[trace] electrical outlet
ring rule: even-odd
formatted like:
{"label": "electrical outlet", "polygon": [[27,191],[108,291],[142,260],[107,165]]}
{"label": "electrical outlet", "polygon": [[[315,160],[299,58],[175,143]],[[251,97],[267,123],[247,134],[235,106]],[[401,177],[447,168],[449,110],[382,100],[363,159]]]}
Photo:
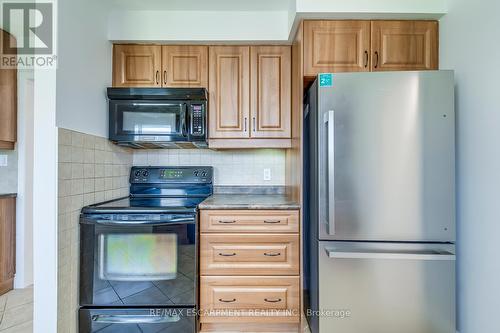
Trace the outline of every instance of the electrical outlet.
{"label": "electrical outlet", "polygon": [[0,167],[4,167],[8,166],[8,155],[0,155]]}
{"label": "electrical outlet", "polygon": [[264,168],[264,181],[270,181],[272,178],[271,173],[271,169],[269,168]]}

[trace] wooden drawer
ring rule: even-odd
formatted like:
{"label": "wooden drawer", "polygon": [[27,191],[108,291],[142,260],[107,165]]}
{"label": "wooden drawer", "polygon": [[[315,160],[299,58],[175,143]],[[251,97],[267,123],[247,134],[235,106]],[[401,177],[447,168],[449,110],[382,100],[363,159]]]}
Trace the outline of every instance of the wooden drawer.
{"label": "wooden drawer", "polygon": [[201,234],[201,240],[200,271],[202,275],[299,275],[299,235],[293,234]]}
{"label": "wooden drawer", "polygon": [[201,223],[201,232],[221,232],[250,233],[262,232],[269,233],[295,233],[299,232],[299,214],[297,210],[202,210],[200,219]]}
{"label": "wooden drawer", "polygon": [[202,276],[200,281],[201,289],[200,296],[201,322],[240,322],[244,321],[257,322],[299,322],[300,318],[299,301],[299,277],[276,277],[210,276]]}

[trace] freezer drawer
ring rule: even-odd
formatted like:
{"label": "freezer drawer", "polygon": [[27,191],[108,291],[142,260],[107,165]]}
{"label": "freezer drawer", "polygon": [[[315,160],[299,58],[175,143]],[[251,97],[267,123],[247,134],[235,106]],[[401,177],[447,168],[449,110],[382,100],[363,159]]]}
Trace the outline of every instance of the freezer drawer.
{"label": "freezer drawer", "polygon": [[337,332],[348,333],[366,332],[371,333],[455,333],[455,257],[454,245],[446,244],[363,243],[358,242],[320,242],[318,249],[319,253],[319,313],[308,313],[319,320],[319,333]]}

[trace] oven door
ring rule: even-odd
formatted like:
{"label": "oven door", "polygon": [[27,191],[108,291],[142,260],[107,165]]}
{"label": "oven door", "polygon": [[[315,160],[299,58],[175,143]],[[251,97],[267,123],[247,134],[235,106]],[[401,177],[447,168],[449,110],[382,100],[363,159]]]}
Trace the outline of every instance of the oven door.
{"label": "oven door", "polygon": [[195,332],[196,318],[196,314],[193,308],[137,308],[133,309],[79,309],[79,332],[92,333],[96,332],[107,333],[145,333],[191,333]]}
{"label": "oven door", "polygon": [[156,142],[183,141],[187,141],[188,135],[187,105],[185,102],[167,101],[127,100],[109,100],[110,115],[109,119],[110,123],[110,139],[117,142],[124,141]]}
{"label": "oven door", "polygon": [[153,216],[136,214],[120,215],[127,216],[127,220],[114,221],[95,218],[82,218],[80,225],[80,306],[90,306],[192,306],[196,305],[196,254],[197,248],[195,214],[160,214]]}

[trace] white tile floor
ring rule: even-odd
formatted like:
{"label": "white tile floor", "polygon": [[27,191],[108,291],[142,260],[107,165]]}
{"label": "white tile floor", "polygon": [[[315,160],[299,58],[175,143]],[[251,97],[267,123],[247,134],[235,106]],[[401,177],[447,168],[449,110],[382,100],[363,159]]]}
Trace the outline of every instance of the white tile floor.
{"label": "white tile floor", "polygon": [[33,318],[33,287],[22,289],[15,289],[1,296],[0,297],[0,333],[33,333],[33,326],[32,322]]}

